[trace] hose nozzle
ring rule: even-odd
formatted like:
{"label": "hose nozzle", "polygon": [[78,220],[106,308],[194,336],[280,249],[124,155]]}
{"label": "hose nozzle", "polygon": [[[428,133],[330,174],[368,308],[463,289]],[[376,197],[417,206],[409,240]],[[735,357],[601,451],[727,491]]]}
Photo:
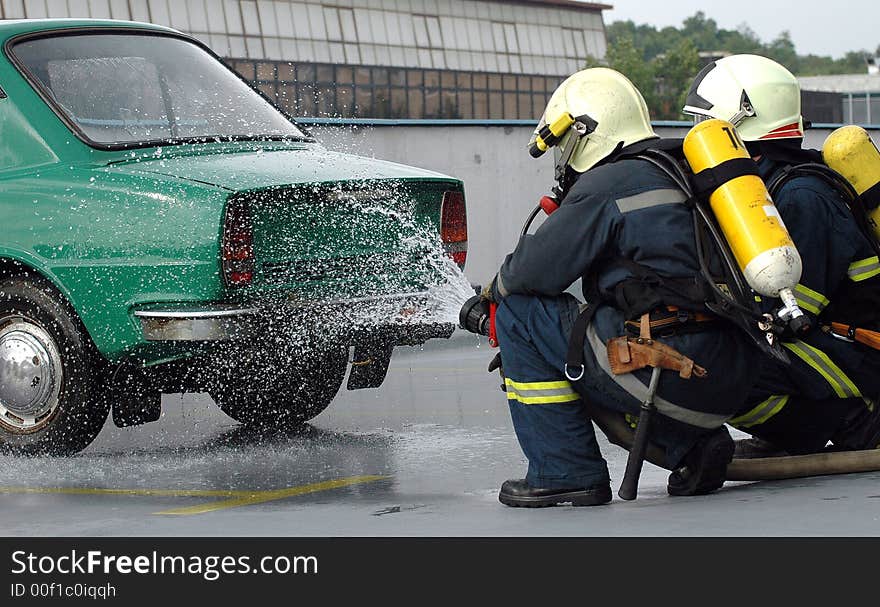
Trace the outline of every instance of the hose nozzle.
{"label": "hose nozzle", "polygon": [[461,328],[473,333],[480,335],[489,336],[490,318],[490,304],[479,295],[475,295],[466,301],[462,307],[459,316],[459,323]]}

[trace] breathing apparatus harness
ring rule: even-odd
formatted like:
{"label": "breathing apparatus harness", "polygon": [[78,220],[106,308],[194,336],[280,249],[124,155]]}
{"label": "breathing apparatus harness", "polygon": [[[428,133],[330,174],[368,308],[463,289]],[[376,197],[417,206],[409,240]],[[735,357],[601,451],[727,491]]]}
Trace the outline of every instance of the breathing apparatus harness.
{"label": "breathing apparatus harness", "polygon": [[[831,303],[822,314],[822,327],[827,333],[841,340],[861,343],[880,351],[880,322],[878,318],[877,305],[880,301],[880,277],[860,282],[845,281],[833,298]],[[869,213],[872,209],[868,208],[863,197],[843,175],[821,162],[821,155],[816,152],[804,151],[810,153],[806,162],[791,164],[776,172],[768,183],[768,189],[774,198],[788,182],[799,177],[814,177],[823,181],[843,197],[860,231],[871,245],[875,253],[880,257],[880,243]],[[772,160],[795,162],[803,157],[799,155],[793,157],[778,149],[771,157]]]}
{"label": "breathing apparatus harness", "polygon": [[[656,339],[671,334],[700,331],[711,326],[717,319],[724,319],[745,332],[760,348],[781,361],[790,362],[776,338],[783,331],[772,315],[764,315],[758,308],[753,294],[705,201],[705,194],[726,180],[733,179],[743,171],[725,174],[732,166],[702,176],[709,181],[706,192],[698,192],[680,164],[668,151],[682,147],[678,142],[649,140],[626,148],[620,147],[602,162],[606,163],[625,158],[637,158],[648,162],[668,176],[687,196],[686,204],[691,212],[694,228],[695,246],[700,272],[691,278],[665,278],[650,268],[626,258],[612,259],[611,264],[628,271],[631,277],[616,284],[611,292],[600,290],[596,274],[582,277],[587,302],[572,326],[564,368],[566,378],[574,383],[585,375],[584,345],[588,327],[600,304],[607,303],[623,312],[627,334],[610,340],[607,345],[610,368],[615,375],[653,367],[645,398],[639,410],[639,422],[632,442],[624,476],[618,495],[625,500],[635,499],[642,465],[648,449],[651,421],[655,411],[654,400],[662,369],[678,371],[680,378],[705,377],[708,372],[692,360]],[[720,288],[710,266],[711,260],[720,260],[720,279],[727,289]],[[547,201],[543,199],[522,228],[524,235],[540,209],[548,207]]]}
{"label": "breathing apparatus harness", "polygon": [[[687,196],[686,204],[691,211],[694,223],[695,243],[700,273],[692,278],[671,278],[661,276],[648,267],[623,258],[610,262],[628,271],[632,277],[617,284],[612,293],[599,290],[595,276],[583,277],[588,305],[579,315],[572,328],[565,372],[569,380],[576,381],[584,375],[583,347],[587,328],[599,303],[607,303],[622,311],[628,322],[662,308],[668,308],[671,314],[661,315],[652,326],[659,328],[665,326],[677,333],[700,330],[710,325],[710,319],[698,310],[708,310],[715,318],[727,320],[742,330],[765,352],[786,363],[789,359],[778,343],[778,337],[786,330],[782,320],[762,312],[705,200],[707,193],[720,183],[742,174],[744,167],[731,165],[696,177],[688,174],[671,152],[681,148],[679,140],[649,140],[626,147],[620,146],[601,162],[608,163],[627,158],[637,158],[649,162],[669,177]],[[541,210],[549,215],[560,206],[573,180],[566,170],[567,159],[579,140],[581,135],[570,139],[556,167],[557,186],[553,190],[554,196],[545,196],[528,217],[521,233],[525,235]],[[711,268],[711,260],[719,260],[720,267]],[[746,169],[756,175],[753,161]],[[679,323],[669,323],[670,316],[675,317]]]}
{"label": "breathing apparatus harness", "polygon": [[837,191],[844,199],[860,231],[868,240],[871,244],[873,249],[880,255],[880,241],[872,228],[869,211],[863,199],[849,182],[841,174],[822,163],[818,160],[788,166],[777,172],[767,184],[771,196],[775,197],[779,192],[790,180],[800,177],[815,177],[820,179]]}
{"label": "breathing apparatus harness", "polygon": [[[728,165],[727,169],[708,174],[689,175],[677,161],[667,153],[659,150],[647,150],[642,157],[667,174],[688,197],[686,203],[691,210],[694,223],[695,242],[700,273],[699,277],[709,289],[709,296],[703,303],[714,314],[731,322],[743,330],[761,348],[773,356],[787,362],[787,357],[777,343],[777,336],[784,332],[785,328],[782,324],[787,318],[776,318],[763,312],[758,306],[754,294],[738,265],[727,241],[722,234],[715,218],[705,201],[707,195],[717,184],[741,174],[741,169]],[[720,262],[720,276],[714,276],[709,264],[713,254]]]}
{"label": "breathing apparatus harness", "polygon": [[[682,160],[670,152],[681,153],[681,141],[650,139],[624,147],[622,143],[596,166],[628,158],[638,158],[650,163],[670,178],[687,196],[686,204],[692,213],[699,273],[693,277],[679,278],[664,277],[644,265],[623,258],[611,261],[631,276],[615,286],[612,292],[599,290],[595,275],[582,277],[588,303],[574,323],[564,372],[570,381],[578,381],[585,372],[583,347],[587,328],[599,304],[605,302],[622,311],[626,319],[631,322],[644,314],[661,313],[652,327],[675,333],[708,328],[712,320],[726,320],[744,332],[764,352],[786,364],[790,360],[779,344],[779,337],[785,333],[791,320],[784,310],[776,315],[764,313],[757,304],[755,293],[746,279],[706,199],[711,192],[728,182],[744,175],[757,175],[757,167],[751,159],[733,159],[693,176],[684,168]],[[529,150],[537,158],[572,132],[556,162],[553,195],[544,197],[528,216],[520,233],[526,234],[541,211],[549,215],[559,208],[570,188],[580,175],[567,164],[580,141],[596,129],[598,123],[588,116],[576,117],[565,113],[561,118],[542,127]],[[490,346],[498,345],[494,333],[494,303],[481,310],[473,304],[462,309],[461,326],[471,326],[490,336]],[[671,316],[680,322],[670,323]],[[707,318],[706,310],[715,318]]]}

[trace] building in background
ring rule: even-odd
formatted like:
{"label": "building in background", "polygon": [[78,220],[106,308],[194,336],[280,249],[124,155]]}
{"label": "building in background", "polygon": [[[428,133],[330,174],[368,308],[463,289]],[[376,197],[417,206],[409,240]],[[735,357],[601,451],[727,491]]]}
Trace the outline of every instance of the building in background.
{"label": "building in background", "polygon": [[611,6],[570,0],[331,0],[294,1],[208,0],[2,0],[2,18],[90,17],[145,21],[169,26],[199,38],[280,105],[294,115],[384,118],[531,119],[542,113],[548,96],[564,77],[583,67],[587,56],[604,59],[606,42],[602,11]]}
{"label": "building in background", "polygon": [[830,98],[835,110],[834,119],[826,122],[853,124],[880,124],[880,74],[873,70],[869,63],[868,70],[863,74],[834,75],[806,77],[799,78],[803,90],[820,92]]}

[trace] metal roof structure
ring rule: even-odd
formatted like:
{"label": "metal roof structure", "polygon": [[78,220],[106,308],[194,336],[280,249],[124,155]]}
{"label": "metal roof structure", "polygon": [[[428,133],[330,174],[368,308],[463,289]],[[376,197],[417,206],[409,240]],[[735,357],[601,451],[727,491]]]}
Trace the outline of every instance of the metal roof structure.
{"label": "metal roof structure", "polygon": [[608,50],[602,12],[613,7],[608,4],[570,0],[317,0],[254,1],[250,0],[51,0],[1,0],[0,19],[89,18],[147,22],[180,30],[205,43],[275,102],[297,116],[397,119],[535,119],[560,80],[583,68],[588,58],[602,59]]}
{"label": "metal roof structure", "polygon": [[880,74],[864,74],[851,74],[818,76],[798,77],[802,90],[858,94],[869,93],[880,93]]}
{"label": "metal roof structure", "polygon": [[577,0],[489,0],[495,2],[510,2],[522,4],[536,5],[553,7],[572,8],[582,10],[597,11],[614,9],[612,5],[598,3],[584,2]]}

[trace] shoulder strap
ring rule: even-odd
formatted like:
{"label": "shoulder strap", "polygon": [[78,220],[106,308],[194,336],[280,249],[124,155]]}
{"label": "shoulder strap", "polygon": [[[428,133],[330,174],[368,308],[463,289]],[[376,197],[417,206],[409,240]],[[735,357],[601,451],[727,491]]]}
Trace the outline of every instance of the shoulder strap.
{"label": "shoulder strap", "polygon": [[693,176],[692,181],[697,197],[703,197],[708,196],[722,185],[731,180],[744,175],[760,176],[756,163],[750,158],[736,158],[722,163],[714,168],[708,168]]}
{"label": "shoulder strap", "polygon": [[766,185],[771,197],[776,196],[783,186],[792,179],[799,177],[813,176],[821,179],[840,193],[848,202],[859,196],[850,183],[840,174],[824,164],[816,162],[809,162],[788,166],[777,172],[774,176]]}
{"label": "shoulder strap", "polygon": [[[665,150],[647,149],[639,155],[665,172],[689,197],[688,203],[692,211],[696,248],[700,270],[699,277],[708,288],[709,296],[705,304],[707,308],[720,317],[725,318],[739,328],[763,351],[782,362],[789,363],[788,357],[776,338],[783,328],[775,325],[771,318],[765,316],[755,302],[754,294],[748,285],[711,211],[707,207],[705,199],[698,194],[691,175],[683,167],[681,158],[677,159]],[[716,260],[720,265],[720,274],[717,279],[709,265]]]}
{"label": "shoulder strap", "polygon": [[822,163],[811,162],[788,166],[780,171],[766,184],[771,198],[775,198],[785,184],[798,177],[812,176],[820,179],[830,186],[842,196],[847,204],[860,230],[870,243],[876,252],[880,255],[880,241],[871,226],[871,221],[863,199],[848,181],[839,173]]}

